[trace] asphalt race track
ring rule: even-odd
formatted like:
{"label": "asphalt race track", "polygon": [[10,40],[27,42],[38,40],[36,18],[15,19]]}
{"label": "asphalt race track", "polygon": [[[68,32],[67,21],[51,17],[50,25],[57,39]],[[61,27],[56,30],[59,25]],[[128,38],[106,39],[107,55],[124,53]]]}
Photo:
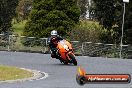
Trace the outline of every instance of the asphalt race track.
{"label": "asphalt race track", "polygon": [[122,59],[108,58],[94,57],[80,56],[76,56],[77,62],[78,60],[78,66],[74,66],[72,65],[64,65],[59,62],[59,60],[53,59],[51,58],[49,54],[28,53],[18,52],[10,52],[0,51],[0,65],[17,66],[15,67],[26,68],[48,73],[49,76],[45,79],[29,81],[20,82],[10,83],[0,83],[0,88],[132,88],[132,83],[126,84],[86,84],[83,86],[78,85],[76,81],[77,68],[80,66],[81,66],[85,69],[88,74],[97,74],[95,73],[102,74],[128,74],[132,75],[132,60],[130,59]]}

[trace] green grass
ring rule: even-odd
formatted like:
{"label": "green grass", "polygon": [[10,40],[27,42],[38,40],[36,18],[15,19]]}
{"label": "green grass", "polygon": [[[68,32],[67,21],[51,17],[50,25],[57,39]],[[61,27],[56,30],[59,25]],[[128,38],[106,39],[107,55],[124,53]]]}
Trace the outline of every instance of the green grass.
{"label": "green grass", "polygon": [[30,46],[27,47],[23,45],[21,41],[22,41],[20,37],[21,36],[22,36],[25,25],[27,21],[27,20],[22,21],[18,23],[17,23],[15,19],[13,19],[12,22],[12,27],[14,32],[13,33],[13,34],[17,34],[18,36],[16,42],[14,44],[10,45],[10,49],[13,50],[20,51],[18,50],[22,51],[20,50],[24,51],[22,50],[33,51],[43,51],[44,48],[45,50],[45,47],[37,46],[30,47]]}
{"label": "green grass", "polygon": [[25,70],[20,69],[15,67],[4,66],[0,66],[0,81],[10,80],[14,80],[19,79],[28,78],[33,76],[33,73],[29,72]]}
{"label": "green grass", "polygon": [[15,49],[20,47],[23,46],[21,42],[20,37],[21,36],[22,36],[26,22],[28,21],[26,20],[22,21],[18,23],[14,21],[16,20],[14,19],[13,18],[12,24],[13,32],[14,30],[13,34],[20,36],[18,38],[17,36],[17,42],[15,44],[16,48],[15,46]]}
{"label": "green grass", "polygon": [[17,23],[12,24],[12,27],[14,31],[14,34],[18,34],[20,37],[22,35],[25,25],[27,21],[28,20],[24,20],[24,21]]}

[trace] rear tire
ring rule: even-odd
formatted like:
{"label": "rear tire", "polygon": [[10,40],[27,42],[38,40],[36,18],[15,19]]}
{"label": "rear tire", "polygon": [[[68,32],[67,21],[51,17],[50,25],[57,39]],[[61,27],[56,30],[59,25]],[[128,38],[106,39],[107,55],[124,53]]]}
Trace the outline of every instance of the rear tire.
{"label": "rear tire", "polygon": [[69,59],[70,57],[72,59],[72,63],[76,66],[77,66],[77,60],[76,60],[74,55],[70,53],[69,55]]}

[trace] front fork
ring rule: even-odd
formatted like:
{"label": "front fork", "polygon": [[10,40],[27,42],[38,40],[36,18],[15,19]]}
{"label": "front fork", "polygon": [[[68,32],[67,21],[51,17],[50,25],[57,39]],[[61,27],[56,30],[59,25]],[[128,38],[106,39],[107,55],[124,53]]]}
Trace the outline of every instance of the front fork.
{"label": "front fork", "polygon": [[72,62],[72,60],[69,56],[69,54],[71,54],[75,56],[72,51],[71,51],[66,54],[66,55],[68,62],[69,60],[71,64]]}

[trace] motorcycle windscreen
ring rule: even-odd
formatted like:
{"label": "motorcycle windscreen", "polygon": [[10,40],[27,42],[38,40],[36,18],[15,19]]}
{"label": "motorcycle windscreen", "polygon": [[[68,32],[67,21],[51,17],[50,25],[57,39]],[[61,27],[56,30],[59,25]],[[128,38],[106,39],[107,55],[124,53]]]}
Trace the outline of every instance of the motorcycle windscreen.
{"label": "motorcycle windscreen", "polygon": [[71,51],[72,49],[72,45],[67,41],[65,41],[66,44]]}
{"label": "motorcycle windscreen", "polygon": [[71,45],[68,41],[64,40],[60,41],[59,44],[61,44],[62,47],[60,48],[63,48],[67,51],[72,50],[72,46]]}
{"label": "motorcycle windscreen", "polygon": [[58,46],[58,48],[60,52],[60,53],[64,53],[68,51],[65,50],[65,47],[64,47],[66,44],[64,40],[63,40],[59,42],[57,48]]}
{"label": "motorcycle windscreen", "polygon": [[60,56],[64,59],[66,59],[66,57],[65,53],[67,52],[63,46],[62,47],[62,43],[61,45],[59,42],[57,47],[59,51]]}

